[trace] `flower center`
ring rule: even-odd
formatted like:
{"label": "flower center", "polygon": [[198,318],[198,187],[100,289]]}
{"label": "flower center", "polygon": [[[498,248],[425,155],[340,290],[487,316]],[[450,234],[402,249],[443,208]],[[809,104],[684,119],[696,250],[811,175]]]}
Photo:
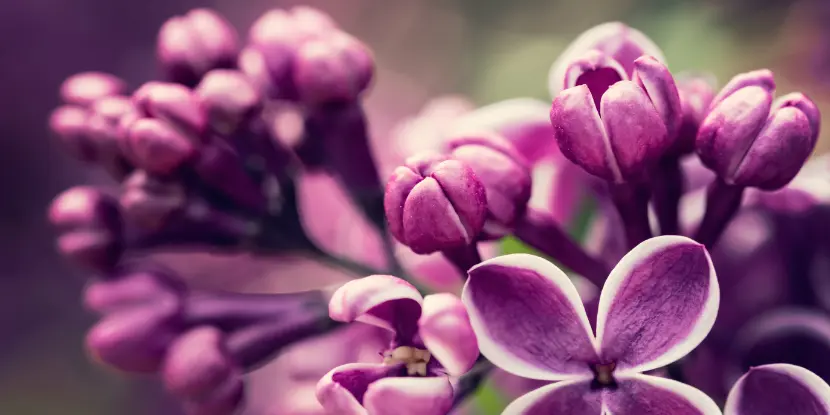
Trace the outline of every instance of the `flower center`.
{"label": "flower center", "polygon": [[612,362],[607,364],[598,364],[591,366],[595,376],[594,381],[598,386],[603,387],[607,387],[614,386],[616,383],[614,378],[613,373],[616,367],[616,362]]}
{"label": "flower center", "polygon": [[386,365],[404,364],[407,369],[407,375],[413,376],[415,375],[426,376],[427,372],[427,365],[431,359],[431,355],[429,351],[408,346],[401,346],[389,351],[385,352],[383,363]]}

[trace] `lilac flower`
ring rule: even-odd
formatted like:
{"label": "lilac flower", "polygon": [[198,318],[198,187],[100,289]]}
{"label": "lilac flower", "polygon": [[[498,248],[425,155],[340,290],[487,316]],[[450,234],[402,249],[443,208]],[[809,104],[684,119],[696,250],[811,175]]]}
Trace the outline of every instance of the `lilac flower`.
{"label": "lilac flower", "polygon": [[642,243],[629,252],[612,271],[603,289],[599,303],[596,336],[591,335],[587,316],[575,289],[561,270],[540,258],[524,254],[507,255],[489,260],[471,269],[462,297],[467,309],[483,355],[496,365],[510,372],[527,378],[560,382],[541,388],[514,401],[506,410],[506,414],[566,413],[573,414],[600,414],[603,409],[618,414],[720,414],[713,401],[698,390],[678,382],[640,374],[666,365],[686,355],[704,339],[714,323],[719,303],[719,290],[716,276],[706,249],[688,238],[677,236],[661,236]]}
{"label": "lilac flower", "polygon": [[820,415],[830,413],[830,387],[826,382],[810,371],[801,367],[787,364],[772,364],[751,368],[733,387],[727,400],[724,415],[777,415],[781,414],[802,415]]}
{"label": "lilac flower", "polygon": [[438,155],[421,155],[411,157],[404,166],[397,168],[387,183],[384,203],[390,231],[401,242],[417,253],[423,254],[463,247],[476,241],[484,223],[487,206],[484,186],[472,169],[462,162]]}
{"label": "lilac flower", "polygon": [[442,415],[448,412],[453,402],[453,388],[447,375],[460,376],[472,367],[478,356],[478,347],[466,310],[458,298],[450,294],[435,294],[424,297],[411,285],[395,277],[382,275],[374,275],[344,284],[333,296],[330,305],[330,316],[337,321],[358,321],[378,326],[394,333],[394,338],[382,355],[384,362],[373,364],[351,364],[335,368],[319,381],[317,393],[318,399],[330,413],[346,415],[368,415],[405,414]]}

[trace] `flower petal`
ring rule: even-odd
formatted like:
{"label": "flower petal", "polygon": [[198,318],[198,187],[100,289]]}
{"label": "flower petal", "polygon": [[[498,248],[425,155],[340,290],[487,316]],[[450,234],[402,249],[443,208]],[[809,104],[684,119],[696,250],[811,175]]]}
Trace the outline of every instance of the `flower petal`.
{"label": "flower petal", "polygon": [[539,388],[520,397],[514,401],[503,411],[501,415],[542,415],[557,414],[580,415],[603,415],[602,400],[602,391],[592,391],[588,380],[558,382]]}
{"label": "flower petal", "polygon": [[780,414],[797,415],[825,415],[830,413],[830,387],[820,377],[806,369],[797,366],[786,364],[773,364],[753,368],[737,381],[729,395],[725,408],[724,415],[776,415]]}
{"label": "flower petal", "polygon": [[602,360],[616,362],[617,371],[640,372],[662,367],[684,356],[697,346],[708,334],[716,318],[720,297],[717,279],[710,257],[704,246],[684,236],[660,236],[643,242],[626,254],[612,271],[601,293],[597,323],[597,337]]}
{"label": "flower petal", "polygon": [[366,392],[364,404],[370,415],[446,415],[452,406],[454,396],[452,385],[447,377],[427,377],[423,378],[411,377],[393,377],[380,380],[371,384]]}
{"label": "flower petal", "polygon": [[596,362],[597,358],[587,317],[576,289],[565,274],[557,267],[541,258],[526,254],[511,254],[485,261],[469,270],[468,280],[463,290],[462,300],[467,309],[482,354],[502,369],[523,377],[544,380],[558,380],[593,376],[588,362]]}
{"label": "flower petal", "polygon": [[317,398],[323,407],[332,414],[345,415],[369,415],[363,407],[364,396],[371,384],[390,375],[393,367],[376,364],[353,363],[340,366],[335,368],[318,381],[316,393]]}
{"label": "flower petal", "polygon": [[338,321],[347,322],[357,321],[377,326],[395,332],[399,338],[409,340],[417,332],[417,322],[421,315],[421,307],[422,297],[415,287],[405,281],[393,276],[385,275],[373,275],[359,279],[350,281],[339,288],[333,295],[329,304],[329,314],[331,318]]}
{"label": "flower petal", "polygon": [[609,414],[618,415],[721,415],[720,410],[716,403],[704,393],[693,387],[670,379],[638,374],[617,376],[617,388],[607,393],[604,397],[604,404]]}
{"label": "flower petal", "polygon": [[424,298],[422,315],[419,321],[419,332],[424,344],[432,355],[437,359],[450,375],[459,376],[468,371],[474,364],[479,355],[479,350],[475,335],[471,326],[466,308],[459,298],[449,293],[428,295]]}

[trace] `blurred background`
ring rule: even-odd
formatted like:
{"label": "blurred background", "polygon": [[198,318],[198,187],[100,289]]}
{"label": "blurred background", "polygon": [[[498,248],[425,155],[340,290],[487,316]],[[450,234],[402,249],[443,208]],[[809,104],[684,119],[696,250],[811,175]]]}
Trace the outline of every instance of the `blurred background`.
{"label": "blurred background", "polygon": [[[5,103],[0,114],[0,250],[3,265],[0,280],[0,414],[24,415],[175,414],[155,381],[118,377],[93,364],[85,354],[82,336],[94,320],[78,303],[84,278],[56,256],[45,213],[50,200],[65,187],[104,179],[68,156],[47,133],[46,123],[50,111],[58,105],[58,87],[64,78],[79,71],[100,70],[121,76],[134,87],[156,76],[154,53],[156,32],[165,19],[198,6],[219,10],[244,34],[249,24],[267,9],[303,3],[323,9],[374,49],[379,66],[378,79],[368,101],[373,129],[381,135],[399,119],[414,112],[433,95],[452,93],[464,94],[480,105],[520,95],[547,99],[546,71],[559,52],[581,31],[604,21],[620,20],[645,32],[662,47],[672,70],[704,70],[714,72],[721,84],[735,73],[765,67],[774,70],[780,91],[802,90],[830,111],[830,0],[510,0],[341,0],[337,1],[193,0],[30,0],[0,5],[0,89]],[[830,150],[830,141],[822,139],[817,152]]]}

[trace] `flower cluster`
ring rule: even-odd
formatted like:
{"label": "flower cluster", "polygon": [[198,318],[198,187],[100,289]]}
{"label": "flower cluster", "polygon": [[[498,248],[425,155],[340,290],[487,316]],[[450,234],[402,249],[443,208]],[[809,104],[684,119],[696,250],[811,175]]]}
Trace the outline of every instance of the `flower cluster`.
{"label": "flower cluster", "polygon": [[[552,64],[548,81],[552,104],[522,97],[477,108],[462,97],[439,97],[386,138],[396,159],[380,161],[370,139],[363,98],[375,73],[370,49],[337,26],[328,15],[308,7],[268,11],[252,25],[244,42],[229,23],[213,11],[201,9],[168,20],[158,33],[157,56],[165,80],[148,82],[131,91],[114,75],[90,72],[69,77],[60,89],[64,104],[51,115],[50,127],[72,156],[104,169],[111,181],[67,190],[54,200],[49,213],[60,253],[95,275],[84,292],[84,305],[101,318],[87,335],[87,348],[97,361],[123,371],[156,374],[189,415],[224,415],[245,411],[251,371],[285,353],[292,383],[280,385],[272,407],[280,414],[394,415],[442,415],[466,411],[480,385],[489,379],[512,400],[504,414],[658,415],[779,414],[830,414],[830,367],[824,357],[830,348],[830,293],[822,271],[830,255],[827,235],[830,159],[808,161],[820,134],[819,108],[802,93],[776,97],[773,75],[768,69],[738,74],[718,91],[711,76],[671,73],[659,48],[641,32],[619,23],[604,23],[585,32]],[[166,266],[164,252],[201,251],[271,257],[303,256],[349,272],[354,279],[332,287],[304,272],[278,277],[317,286],[275,294],[207,288],[195,277]],[[496,243],[522,241],[532,253],[498,255]],[[308,179],[318,174],[333,180],[337,187],[318,191]],[[587,217],[587,232],[574,231],[578,216]],[[343,191],[349,200],[332,201],[330,189]]]}

